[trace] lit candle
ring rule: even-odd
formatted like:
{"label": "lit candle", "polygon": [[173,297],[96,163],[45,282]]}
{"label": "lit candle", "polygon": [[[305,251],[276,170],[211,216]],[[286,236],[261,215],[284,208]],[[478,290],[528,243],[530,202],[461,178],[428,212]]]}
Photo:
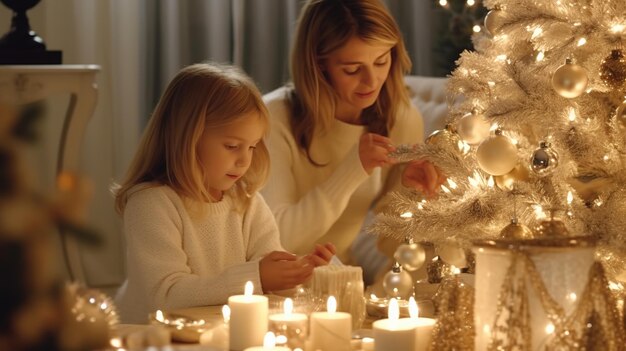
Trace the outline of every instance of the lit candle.
{"label": "lit candle", "polygon": [[432,331],[437,320],[431,318],[427,318],[419,317],[419,312],[417,304],[414,298],[410,296],[408,310],[409,308],[409,318],[404,318],[400,320],[404,322],[415,327],[416,346],[415,350],[419,351],[428,350],[431,338]]}
{"label": "lit candle", "polygon": [[229,349],[229,330],[228,326],[230,318],[230,309],[228,305],[223,305],[222,308],[223,323],[205,332],[200,336],[199,343],[202,345],[211,346],[220,349]]}
{"label": "lit candle", "polygon": [[263,342],[263,346],[258,346],[246,348],[245,351],[291,351],[291,349],[287,347],[276,346],[275,344],[276,342],[276,338],[273,332],[267,332],[265,335]]}
{"label": "lit candle", "polygon": [[269,316],[269,330],[274,332],[277,335],[286,337],[287,346],[294,348],[298,347],[303,348],[306,340],[308,329],[308,319],[305,313],[293,313],[293,300],[290,298],[286,298],[283,304],[283,313],[273,314]]}
{"label": "lit candle", "polygon": [[264,336],[268,329],[268,301],[267,297],[259,295],[253,295],[253,286],[252,282],[248,281],[245,286],[244,295],[236,295],[228,298],[228,305],[230,309],[229,333],[230,347],[231,350],[243,350],[248,347],[260,345],[263,343]]}
{"label": "lit candle", "polygon": [[390,300],[388,310],[388,319],[384,319],[373,322],[374,348],[375,351],[387,351],[391,350],[404,351],[415,351],[416,341],[415,325],[406,321],[409,318],[399,319],[399,307],[397,299],[394,298]]}
{"label": "lit candle", "polygon": [[350,350],[351,330],[352,321],[350,313],[340,312],[336,312],[337,303],[334,296],[329,296],[327,303],[327,312],[315,312],[311,314],[311,346],[313,350],[321,349],[322,350],[334,350],[339,351]]}

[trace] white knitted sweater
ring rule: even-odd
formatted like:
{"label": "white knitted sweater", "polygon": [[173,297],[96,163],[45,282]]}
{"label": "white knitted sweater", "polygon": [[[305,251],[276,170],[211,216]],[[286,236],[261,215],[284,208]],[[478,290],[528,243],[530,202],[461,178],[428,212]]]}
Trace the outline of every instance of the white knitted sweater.
{"label": "white knitted sweater", "polygon": [[272,214],[260,194],[256,194],[251,200],[249,208],[243,213],[235,212],[234,199],[225,194],[221,202],[213,203],[193,203],[193,210],[189,210],[178,195],[168,186],[146,187],[146,184],[139,184],[130,197],[123,214],[127,253],[127,279],[118,292],[116,302],[124,323],[145,323],[149,313],[159,309],[166,310],[205,305],[224,304],[229,296],[243,293],[245,281],[253,281],[256,293],[262,293],[258,260],[273,250],[282,250],[276,225]]}

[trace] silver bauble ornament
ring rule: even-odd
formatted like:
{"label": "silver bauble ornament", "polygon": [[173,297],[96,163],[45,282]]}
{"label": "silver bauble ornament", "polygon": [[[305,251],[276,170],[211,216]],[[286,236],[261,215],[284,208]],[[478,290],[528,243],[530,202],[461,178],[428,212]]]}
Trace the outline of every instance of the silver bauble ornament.
{"label": "silver bauble ornament", "polygon": [[524,225],[519,223],[516,218],[512,218],[510,223],[501,230],[500,235],[500,239],[515,239],[513,240],[522,239],[534,239],[534,234],[531,229]]}
{"label": "silver bauble ornament", "polygon": [[420,244],[411,242],[399,245],[394,254],[394,258],[405,270],[410,271],[414,271],[420,268],[424,264],[426,256],[424,248]]}
{"label": "silver bauble ornament", "polygon": [[587,87],[589,80],[587,72],[582,66],[573,63],[571,59],[568,58],[565,64],[560,66],[553,74],[551,82],[553,89],[560,95],[566,98],[575,98],[581,95]]}
{"label": "silver bauble ornament", "polygon": [[413,293],[413,283],[411,275],[407,272],[403,270],[398,262],[396,262],[390,271],[386,273],[383,279],[383,287],[385,291],[389,297],[398,297],[404,299],[408,299]]}
{"label": "silver bauble ornament", "polygon": [[600,73],[600,78],[606,85],[612,89],[619,89],[623,85],[626,80],[626,59],[621,49],[615,49],[601,62]]}
{"label": "silver bauble ornament", "polygon": [[509,173],[517,165],[518,159],[516,147],[507,136],[502,135],[500,130],[496,130],[496,134],[484,140],[478,147],[476,154],[477,161],[481,169],[490,175],[497,176],[503,175]]}
{"label": "silver bauble ornament", "polygon": [[558,165],[558,154],[555,150],[551,148],[551,144],[548,142],[541,142],[540,147],[533,152],[530,162],[531,168],[534,173],[540,176],[544,176],[550,174]]}
{"label": "silver bauble ornament", "polygon": [[500,30],[504,23],[504,12],[500,8],[496,7],[487,13],[484,20],[484,26],[490,36],[495,36],[499,30]]}
{"label": "silver bauble ornament", "polygon": [[491,128],[490,124],[483,115],[474,109],[471,113],[468,113],[461,117],[458,122],[457,131],[458,135],[466,142],[471,145],[474,145],[479,143],[489,136],[490,128]]}
{"label": "silver bauble ornament", "polygon": [[626,129],[626,101],[625,99],[617,108],[615,114],[615,118],[618,124],[622,129]]}

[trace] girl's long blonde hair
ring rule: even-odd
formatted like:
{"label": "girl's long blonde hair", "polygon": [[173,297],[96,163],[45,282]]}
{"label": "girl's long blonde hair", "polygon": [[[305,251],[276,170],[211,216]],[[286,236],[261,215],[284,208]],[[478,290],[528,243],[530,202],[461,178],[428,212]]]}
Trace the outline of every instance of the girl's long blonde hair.
{"label": "girl's long blonde hair", "polygon": [[410,71],[411,61],[406,51],[400,30],[382,2],[378,0],[310,0],[305,4],[299,17],[295,39],[291,55],[291,73],[294,86],[290,98],[292,113],[291,128],[297,143],[312,163],[317,164],[310,156],[310,146],[315,133],[326,129],[335,117],[335,110],[338,97],[320,67],[320,63],[333,51],[339,48],[355,35],[366,42],[373,43],[381,43],[393,45],[391,52],[392,61],[389,76],[385,83],[375,104],[363,111],[362,120],[368,127],[369,131],[386,136],[394,124],[396,115],[411,106],[403,77]]}
{"label": "girl's long blonde hair", "polygon": [[[268,124],[268,113],[260,94],[253,81],[237,68],[230,66],[204,63],[189,66],[181,70],[169,84],[159,101],[145,130],[136,153],[124,181],[119,185],[114,187],[116,210],[122,214],[129,196],[131,188],[140,183],[149,183],[154,186],[167,185],[173,188],[182,198],[200,201],[215,201],[210,195],[198,157],[197,145],[205,129],[226,125],[247,113],[253,111],[257,112],[267,128]],[[259,190],[266,180],[269,169],[269,153],[262,139],[257,145],[249,169],[231,190],[244,208],[248,204],[250,195]]]}

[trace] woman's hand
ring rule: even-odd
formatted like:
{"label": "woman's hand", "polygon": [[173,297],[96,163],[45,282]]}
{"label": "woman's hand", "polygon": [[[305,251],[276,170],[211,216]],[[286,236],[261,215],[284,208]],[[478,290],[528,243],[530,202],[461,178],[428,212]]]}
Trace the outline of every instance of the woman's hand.
{"label": "woman's hand", "polygon": [[381,135],[373,133],[366,133],[361,136],[359,143],[359,156],[364,170],[370,175],[374,168],[393,164],[395,163],[395,159],[388,157],[389,152],[396,151],[390,139]]}
{"label": "woman's hand", "polygon": [[332,258],[336,253],[336,249],[333,243],[328,242],[324,245],[320,244],[316,244],[315,248],[311,254],[305,256],[305,258],[309,260],[315,267],[326,265],[330,262]]}
{"label": "woman's hand", "polygon": [[293,288],[309,279],[313,273],[314,265],[307,259],[297,259],[297,256],[287,252],[279,251],[273,251],[260,260],[259,265],[260,276],[262,288],[265,293],[275,291],[289,289]]}
{"label": "woman's hand", "polygon": [[402,184],[406,187],[412,188],[422,192],[427,198],[431,198],[437,195],[437,193],[441,185],[445,182],[446,178],[439,168],[438,168],[430,162],[426,160],[415,160],[408,163],[405,168],[402,175]]}

